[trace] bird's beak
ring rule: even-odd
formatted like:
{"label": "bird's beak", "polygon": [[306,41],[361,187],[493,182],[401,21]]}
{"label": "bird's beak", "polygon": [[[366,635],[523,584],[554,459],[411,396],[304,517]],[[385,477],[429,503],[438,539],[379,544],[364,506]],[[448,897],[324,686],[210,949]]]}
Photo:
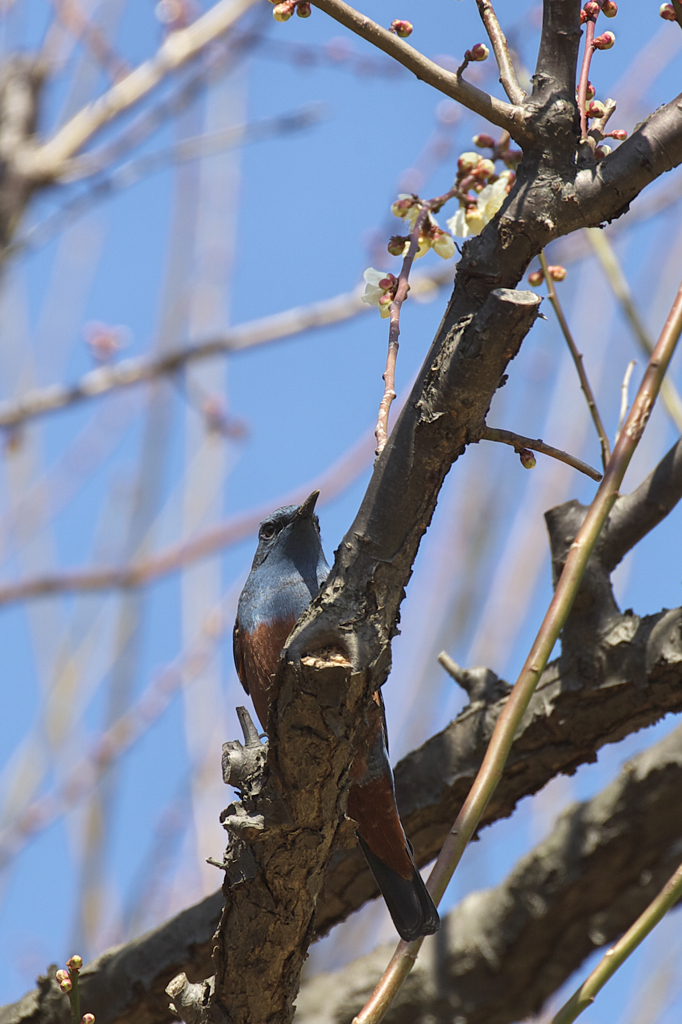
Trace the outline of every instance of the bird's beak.
{"label": "bird's beak", "polygon": [[298,520],[306,518],[310,518],[313,514],[316,502],[319,496],[319,490],[314,490],[299,508],[296,514],[296,519]]}

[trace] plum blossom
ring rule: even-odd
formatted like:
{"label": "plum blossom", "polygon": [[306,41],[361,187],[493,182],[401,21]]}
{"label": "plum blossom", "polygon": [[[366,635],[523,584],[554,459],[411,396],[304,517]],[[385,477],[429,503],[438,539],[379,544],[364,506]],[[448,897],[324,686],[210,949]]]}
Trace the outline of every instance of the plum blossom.
{"label": "plum blossom", "polygon": [[366,283],[365,292],[361,298],[364,303],[378,307],[382,319],[390,316],[390,304],[392,303],[397,281],[394,275],[387,272],[382,272],[370,267],[364,273],[364,279]]}
{"label": "plum blossom", "polygon": [[469,206],[461,203],[457,213],[446,222],[454,237],[466,237],[479,234],[485,225],[491,221],[503,204],[507,196],[510,183],[513,178],[513,172],[505,169],[494,183],[486,185],[478,195],[475,206],[472,202]]}

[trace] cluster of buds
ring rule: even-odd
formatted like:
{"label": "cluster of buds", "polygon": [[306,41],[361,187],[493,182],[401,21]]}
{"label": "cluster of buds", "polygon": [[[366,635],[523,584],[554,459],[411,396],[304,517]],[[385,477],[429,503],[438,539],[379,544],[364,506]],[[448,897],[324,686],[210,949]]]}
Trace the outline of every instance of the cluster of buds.
{"label": "cluster of buds", "polygon": [[274,3],[273,16],[276,21],[283,22],[288,20],[296,13],[299,17],[306,18],[311,15],[311,6],[308,0],[283,0],[283,2],[277,2],[277,0],[270,0]]}
{"label": "cluster of buds", "polygon": [[676,22],[677,18],[674,6],[670,3],[663,3],[659,9],[659,15],[662,19]]}
{"label": "cluster of buds", "polygon": [[614,18],[618,12],[618,7],[614,0],[604,0],[601,5],[594,0],[589,0],[585,4],[580,13],[580,20],[582,25],[589,20],[595,21],[601,12],[606,18]]}
{"label": "cluster of buds", "polygon": [[[478,234],[500,209],[512,187],[515,179],[515,172],[509,168],[518,166],[522,152],[506,148],[499,152],[494,140],[486,134],[478,134],[473,141],[479,148],[492,148],[494,160],[473,152],[466,152],[460,155],[455,185],[467,198],[461,198],[458,211],[446,223],[455,237],[466,237]],[[497,175],[495,165],[495,160],[502,160],[508,168]]]}
{"label": "cluster of buds", "polygon": [[410,21],[401,19],[395,19],[391,24],[389,31],[395,34],[401,38],[407,38],[412,34],[413,26]]}
{"label": "cluster of buds", "polygon": [[[558,282],[563,281],[566,277],[566,269],[560,265],[549,265],[547,269],[552,280]],[[544,272],[541,268],[532,272],[528,276],[528,281],[532,286],[537,287],[541,285],[545,278]]]}
{"label": "cluster of buds", "polygon": [[[448,259],[454,256],[456,250],[452,236],[440,228],[433,214],[429,211],[423,219],[420,230],[415,258],[419,258],[423,256],[431,249],[443,259]],[[404,220],[412,232],[423,207],[422,202],[417,195],[402,193],[391,207],[393,215]],[[389,253],[394,256],[407,255],[411,242],[410,235],[396,235],[391,237],[387,248]]]}
{"label": "cluster of buds", "polygon": [[369,267],[364,273],[364,279],[366,283],[365,292],[361,298],[366,304],[377,306],[382,318],[388,318],[390,314],[390,306],[394,299],[398,284],[398,280],[393,274],[379,271]]}
{"label": "cluster of buds", "polygon": [[[64,993],[69,995],[73,1014],[79,1015],[78,1006],[78,980],[79,972],[83,966],[83,960],[78,954],[71,956],[66,965],[67,969],[61,969],[56,971],[55,977],[60,990]],[[95,1024],[95,1016],[91,1013],[85,1013],[80,1019],[80,1024]]]}

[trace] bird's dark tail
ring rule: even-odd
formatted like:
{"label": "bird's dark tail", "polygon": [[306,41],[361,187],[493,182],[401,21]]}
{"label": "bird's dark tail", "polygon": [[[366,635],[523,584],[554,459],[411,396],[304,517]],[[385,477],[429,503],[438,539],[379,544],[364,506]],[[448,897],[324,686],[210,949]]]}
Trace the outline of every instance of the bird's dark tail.
{"label": "bird's dark tail", "polygon": [[435,933],[440,928],[440,920],[437,910],[416,866],[412,863],[412,877],[406,878],[382,861],[369,847],[358,832],[358,839],[365,857],[384,899],[396,929],[403,940],[410,942],[421,936]]}

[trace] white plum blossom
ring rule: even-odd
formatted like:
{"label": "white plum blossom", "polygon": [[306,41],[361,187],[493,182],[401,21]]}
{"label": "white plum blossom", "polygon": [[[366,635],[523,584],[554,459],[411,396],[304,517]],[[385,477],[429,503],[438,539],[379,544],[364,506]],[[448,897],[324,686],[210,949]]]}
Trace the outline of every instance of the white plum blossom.
{"label": "white plum blossom", "polygon": [[466,237],[479,234],[483,227],[492,220],[503,204],[507,196],[509,183],[512,172],[508,170],[502,172],[497,180],[492,184],[486,185],[478,195],[475,207],[468,209],[462,204],[454,216],[446,222],[454,237]]}
{"label": "white plum blossom", "polygon": [[456,250],[454,241],[451,235],[443,231],[439,230],[431,240],[431,246],[438,256],[445,260],[449,259],[455,255]]}
{"label": "white plum blossom", "polygon": [[388,272],[382,272],[370,267],[364,273],[364,279],[366,283],[365,292],[361,298],[363,302],[377,307],[382,318],[390,317],[390,301],[386,302],[386,297],[391,296],[396,280],[394,276]]}
{"label": "white plum blossom", "polygon": [[[392,205],[391,210],[394,215],[403,219],[409,226],[411,232],[421,211],[421,204],[412,194],[402,193],[398,195],[398,200]],[[411,201],[411,206],[404,201]]]}

